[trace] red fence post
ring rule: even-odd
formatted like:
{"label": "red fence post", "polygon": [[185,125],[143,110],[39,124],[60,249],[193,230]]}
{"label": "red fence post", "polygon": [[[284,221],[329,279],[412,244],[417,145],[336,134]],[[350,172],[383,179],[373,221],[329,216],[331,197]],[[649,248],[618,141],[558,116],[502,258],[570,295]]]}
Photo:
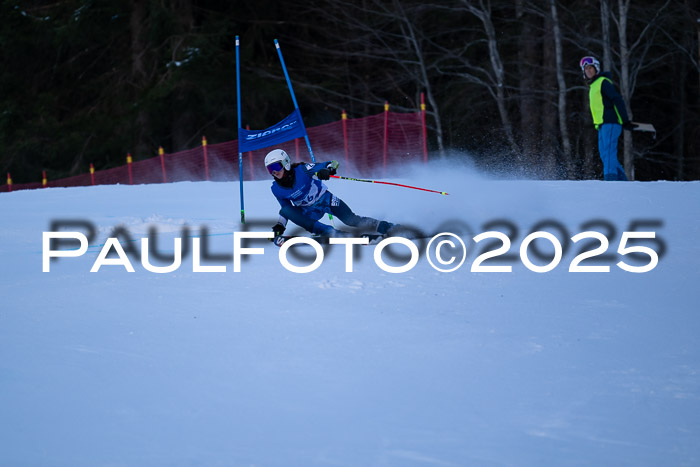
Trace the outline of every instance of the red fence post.
{"label": "red fence post", "polygon": [[46,188],[47,186],[47,181],[46,170],[42,171],[42,188]]}
{"label": "red fence post", "polygon": [[388,101],[385,101],[384,108],[385,112],[384,125],[384,136],[383,159],[383,165],[384,173],[386,173],[387,158],[388,148],[388,125],[389,105]]}
{"label": "red fence post", "polygon": [[427,163],[428,159],[427,140],[426,117],[426,111],[425,98],[424,93],[421,93],[421,109],[422,125],[423,145],[424,159],[424,163]]}
{"label": "red fence post", "polygon": [[202,139],[203,155],[204,159],[205,171],[205,180],[209,181],[210,180],[209,169],[208,161],[207,148],[207,141],[205,136],[203,136]]}
{"label": "red fence post", "polygon": [[95,177],[94,175],[95,171],[93,163],[92,164],[91,162],[90,167],[91,185],[94,186],[95,184]]}
{"label": "red fence post", "polygon": [[133,186],[132,166],[132,157],[130,153],[127,153],[127,164],[128,172],[129,184]]}
{"label": "red fence post", "polygon": [[10,174],[8,171],[7,176],[8,193],[12,191],[12,179]]}
{"label": "red fence post", "polygon": [[167,179],[165,166],[164,159],[164,151],[162,147],[163,146],[159,146],[158,152],[160,157],[161,163],[162,173],[163,183],[167,183]]}
{"label": "red fence post", "polygon": [[343,138],[344,142],[345,160],[346,164],[349,164],[349,152],[348,148],[347,125],[347,115],[345,109],[343,109],[342,114],[342,118]]}

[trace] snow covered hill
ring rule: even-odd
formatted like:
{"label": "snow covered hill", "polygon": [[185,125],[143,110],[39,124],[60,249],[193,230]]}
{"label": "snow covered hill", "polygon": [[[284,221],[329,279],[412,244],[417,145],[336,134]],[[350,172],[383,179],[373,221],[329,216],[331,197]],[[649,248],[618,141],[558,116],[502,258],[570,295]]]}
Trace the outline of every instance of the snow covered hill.
{"label": "snow covered hill", "polygon": [[[221,466],[401,465],[692,465],[700,463],[700,183],[639,183],[494,180],[460,166],[411,170],[390,181],[445,191],[449,197],[397,187],[337,180],[326,183],[359,214],[382,218],[431,233],[454,232],[468,247],[464,264],[453,272],[438,272],[425,257],[426,241],[414,240],[421,254],[418,263],[406,273],[385,272],[373,259],[374,246],[355,246],[353,272],[346,272],[345,248],[340,245],[329,246],[317,270],[303,274],[287,271],[278,258],[279,249],[264,240],[250,242],[263,253],[243,257],[240,272],[234,272],[234,232],[240,232],[237,183],[186,183],[35,190],[0,195],[0,465],[95,466],[194,465]],[[519,255],[524,238],[534,231],[550,231],[563,246],[561,262],[549,272],[534,273]],[[267,232],[276,221],[278,207],[266,182],[246,183],[247,230]],[[43,273],[43,231],[83,231],[91,242],[82,257],[54,259]],[[183,238],[183,264],[171,273],[152,273],[140,263],[141,239],[149,234],[153,254],[174,255],[175,238]],[[604,255],[581,262],[581,266],[609,266],[609,272],[568,272],[576,255],[601,245],[591,238],[572,243],[571,236],[597,230],[610,241]],[[471,272],[479,254],[502,246],[495,238],[474,242],[475,235],[500,230],[511,242],[508,254],[481,262],[481,266],[511,266],[511,272]],[[107,263],[90,273],[109,237],[118,237],[135,271]],[[550,263],[555,249],[547,239],[537,239],[526,250],[534,269]],[[409,248],[397,244],[384,250],[383,261],[394,266],[408,263]],[[301,246],[288,257],[295,265],[311,265],[314,249]],[[445,268],[458,264],[462,252],[443,243],[442,252]],[[651,263],[654,252],[659,262],[649,273],[626,272],[616,264],[621,261],[638,268]],[[654,231],[655,239],[620,241],[626,231]],[[194,238],[199,242],[201,265],[226,272],[195,272]],[[621,255],[631,245],[645,245],[647,253]],[[171,261],[151,257],[153,264],[165,266]]]}

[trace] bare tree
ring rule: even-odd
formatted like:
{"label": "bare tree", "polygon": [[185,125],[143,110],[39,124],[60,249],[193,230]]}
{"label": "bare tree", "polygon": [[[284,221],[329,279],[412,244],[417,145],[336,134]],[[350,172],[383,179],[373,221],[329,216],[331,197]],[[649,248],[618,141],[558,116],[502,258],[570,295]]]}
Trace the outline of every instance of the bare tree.
{"label": "bare tree", "polygon": [[[339,109],[345,106],[339,102],[354,102],[366,105],[375,105],[384,101],[388,93],[401,95],[412,103],[411,107],[398,103],[392,103],[392,107],[404,110],[416,110],[419,93],[424,92],[428,102],[427,114],[433,119],[438,150],[443,151],[445,147],[440,105],[431,81],[432,61],[426,56],[425,47],[431,40],[426,35],[426,28],[419,25],[422,12],[430,10],[430,6],[399,1],[364,0],[360,3],[343,0],[326,0],[320,3],[304,4],[306,18],[316,18],[331,27],[316,32],[324,35],[324,40],[290,37],[291,42],[332,63],[342,62],[348,81],[348,87],[333,89],[320,83],[308,81],[299,83],[299,87],[322,96],[332,96]],[[337,68],[330,67],[326,70],[315,68],[314,74],[329,73],[329,80],[337,81]],[[355,82],[364,86],[363,91],[357,94]],[[415,91],[411,97],[405,89],[410,86]]]}
{"label": "bare tree", "polygon": [[566,96],[567,86],[564,78],[563,65],[563,61],[562,40],[557,9],[557,0],[550,0],[550,4],[554,35],[556,63],[556,72],[558,87],[558,101],[557,105],[559,117],[559,124],[562,141],[562,147],[564,158],[569,168],[569,172],[573,173],[573,163],[571,155],[571,144],[567,125],[568,117]]}
{"label": "bare tree", "polygon": [[[627,24],[630,5],[630,0],[618,0],[618,14],[617,21],[619,40],[619,51],[621,63],[621,84],[622,94],[628,114],[629,118],[633,119],[633,112],[630,103],[630,91],[629,46],[627,40]],[[624,132],[624,145],[623,154],[624,168],[629,180],[635,180],[634,167],[634,161],[632,149],[632,135],[628,132]]]}
{"label": "bare tree", "polygon": [[[504,66],[498,48],[498,44],[496,32],[491,16],[492,12],[490,0],[478,0],[478,2],[473,2],[469,0],[462,0],[462,4],[466,10],[481,21],[487,41],[491,70],[490,76],[493,85],[489,87],[489,91],[495,98],[503,129],[512,151],[517,154],[520,150],[514,136],[512,123],[506,107],[506,96],[505,91],[506,87]],[[472,3],[479,3],[476,6]]]}
{"label": "bare tree", "polygon": [[428,72],[428,66],[419,36],[422,30],[416,28],[406,11],[399,0],[394,0],[393,4],[403,35],[408,50],[413,52],[415,61],[414,72],[416,80],[423,89],[425,89],[426,95],[431,108],[430,113],[435,122],[436,133],[438,149],[442,153],[444,153],[443,131],[438,104],[434,94]]}
{"label": "bare tree", "polygon": [[[700,6],[696,2],[692,2],[695,6],[691,6],[691,0],[684,0],[684,13],[695,23],[695,33],[697,37],[696,48],[697,57],[693,57],[693,51],[686,48],[685,46],[677,44],[680,50],[687,54],[690,61],[699,72],[700,72]],[[698,89],[700,91],[700,79],[698,79]]]}
{"label": "bare tree", "polygon": [[610,26],[610,8],[608,0],[601,0],[600,9],[601,28],[603,40],[603,69],[608,70],[612,70],[612,60]]}
{"label": "bare tree", "polygon": [[[148,56],[150,47],[148,40],[148,29],[147,6],[141,0],[132,0],[130,14],[131,54],[130,83],[135,93],[140,93],[147,87],[153,76],[153,69],[148,65],[152,62]],[[135,138],[136,144],[133,150],[136,154],[148,154],[150,145],[146,142],[150,125],[150,115],[142,106],[138,111],[135,121],[135,127],[136,133]]]}
{"label": "bare tree", "polygon": [[539,72],[538,64],[541,60],[541,34],[537,27],[536,20],[541,19],[524,6],[524,0],[516,0],[516,17],[521,26],[519,34],[518,65],[520,129],[521,141],[523,152],[531,156],[529,160],[534,161],[536,156],[540,155],[542,147],[540,135],[542,131],[541,118],[537,97]]}
{"label": "bare tree", "polygon": [[[643,66],[649,66],[645,59],[653,43],[658,24],[662,17],[661,13],[666,9],[671,0],[667,0],[661,7],[653,8],[656,12],[652,18],[645,17],[644,24],[636,38],[630,43],[628,36],[628,23],[630,15],[631,0],[618,0],[618,16],[612,16],[618,30],[620,66],[620,88],[628,113],[629,118],[633,120],[633,110],[631,106],[631,98],[634,93],[638,76]],[[625,132],[623,137],[624,143],[623,156],[625,172],[630,180],[635,180],[634,156],[631,132]],[[652,62],[662,60],[664,56],[656,57]],[[632,55],[636,57],[633,65],[630,59]]]}

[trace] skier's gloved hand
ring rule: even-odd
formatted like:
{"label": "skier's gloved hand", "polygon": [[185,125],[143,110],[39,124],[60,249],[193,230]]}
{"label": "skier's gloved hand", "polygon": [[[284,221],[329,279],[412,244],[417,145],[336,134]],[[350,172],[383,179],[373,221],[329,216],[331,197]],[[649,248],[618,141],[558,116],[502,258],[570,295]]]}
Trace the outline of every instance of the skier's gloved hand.
{"label": "skier's gloved hand", "polygon": [[632,131],[636,129],[638,126],[638,124],[636,124],[630,121],[627,121],[622,124],[623,129],[628,131]]}
{"label": "skier's gloved hand", "polygon": [[316,174],[319,180],[329,180],[330,176],[336,174],[337,169],[339,165],[338,161],[333,160],[328,162],[325,167],[319,170]]}
{"label": "skier's gloved hand", "polygon": [[335,175],[339,166],[339,165],[338,161],[334,160],[333,160],[328,163],[326,167],[329,171],[330,176],[331,175]]}
{"label": "skier's gloved hand", "polygon": [[276,225],[272,227],[272,230],[274,234],[274,238],[271,238],[270,241],[277,244],[277,241],[279,237],[283,234],[286,228],[285,226],[280,223],[277,223]]}

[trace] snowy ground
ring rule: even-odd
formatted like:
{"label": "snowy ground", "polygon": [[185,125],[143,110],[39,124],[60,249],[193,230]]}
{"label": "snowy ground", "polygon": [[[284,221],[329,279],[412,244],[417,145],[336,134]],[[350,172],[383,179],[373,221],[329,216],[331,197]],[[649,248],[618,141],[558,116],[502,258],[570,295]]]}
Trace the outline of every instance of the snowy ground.
{"label": "snowy ground", "polygon": [[[265,252],[243,260],[240,272],[233,272],[233,231],[239,231],[238,183],[190,183],[35,190],[0,195],[0,301],[0,466],[105,466],[516,465],[699,465],[700,457],[700,183],[640,183],[491,180],[467,170],[430,168],[391,181],[450,192],[449,197],[391,186],[332,180],[327,185],[358,213],[416,226],[430,233],[445,231],[460,233],[469,250],[465,264],[453,273],[437,273],[424,257],[409,272],[394,274],[380,270],[373,258],[374,246],[357,247],[353,272],[346,272],[343,246],[330,246],[320,267],[307,275],[289,272],[279,263],[277,248],[264,240],[253,243]],[[184,225],[196,236],[207,228],[205,266],[226,266],[226,272],[194,272],[191,247],[176,272],[159,274],[147,271],[133,254],[134,273],[110,264],[90,273],[104,243],[120,225],[123,247],[138,254],[140,238],[156,227],[159,252],[170,255]],[[542,220],[560,240],[587,230],[599,230],[611,239],[606,258],[583,265],[610,265],[610,273],[568,273],[568,267],[582,245],[570,245],[558,267],[541,275],[526,268],[518,255],[521,241]],[[42,234],[57,220],[79,220],[95,226],[96,234],[83,257],[53,260],[49,272],[42,272]],[[650,258],[634,260],[616,253],[623,230],[656,231],[656,239],[643,243],[661,254],[652,272],[637,274],[620,270],[618,260],[641,266]],[[496,229],[511,237],[510,257],[483,265],[512,266],[512,272],[471,272],[471,266],[486,242],[475,244],[473,236]],[[277,206],[265,181],[246,185],[246,211],[250,230],[267,231],[275,221]],[[404,256],[409,249],[397,245],[390,250]],[[301,246],[296,254],[311,255],[314,250]],[[536,246],[545,253],[547,241],[537,239]],[[312,262],[290,257],[300,266]]]}

